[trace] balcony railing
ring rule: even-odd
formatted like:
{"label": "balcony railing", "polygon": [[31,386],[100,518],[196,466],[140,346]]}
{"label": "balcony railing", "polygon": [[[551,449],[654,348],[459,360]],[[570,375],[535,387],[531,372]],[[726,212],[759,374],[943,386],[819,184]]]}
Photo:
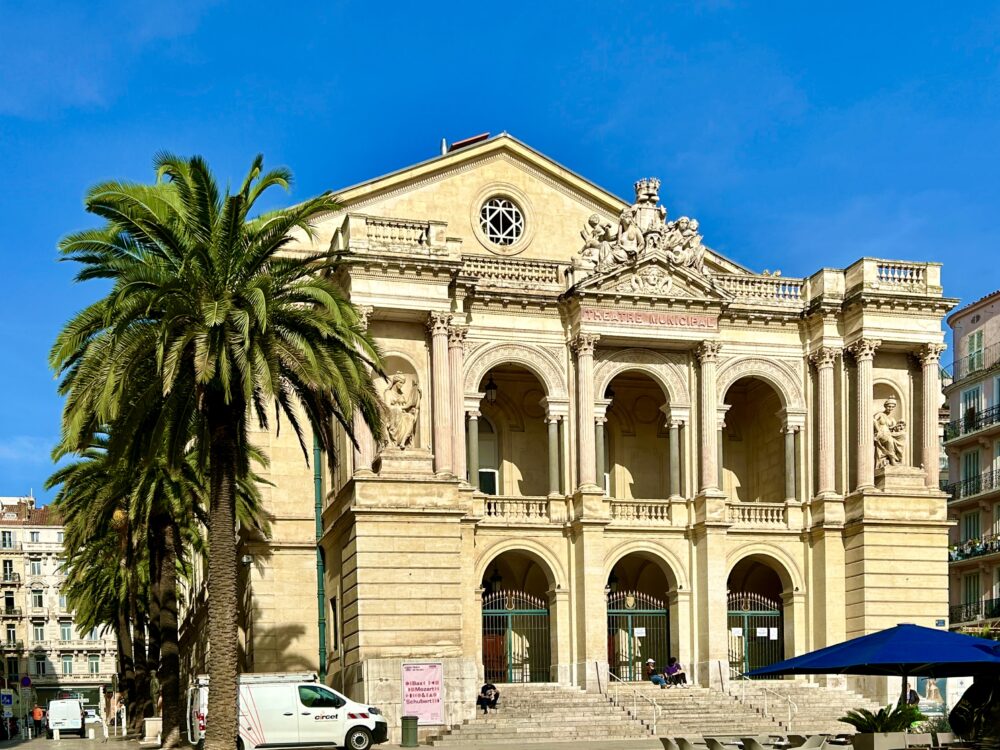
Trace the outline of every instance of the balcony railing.
{"label": "balcony railing", "polygon": [[988,600],[966,604],[951,606],[949,612],[950,620],[951,624],[974,622],[978,620],[996,618],[1000,617],[1000,598],[994,598]]}
{"label": "balcony railing", "polygon": [[485,500],[485,518],[517,523],[549,523],[548,497],[514,497],[488,496]]}
{"label": "balcony railing", "polygon": [[728,521],[736,527],[751,528],[765,528],[778,529],[787,527],[786,508],[785,503],[741,503],[737,502],[728,504]]}
{"label": "balcony railing", "polygon": [[18,651],[23,650],[24,646],[23,641],[0,641],[0,650],[7,651]]}
{"label": "balcony railing", "polygon": [[20,574],[15,572],[11,572],[0,577],[0,585],[15,585],[20,584],[21,580]]}
{"label": "balcony railing", "polygon": [[644,525],[648,524],[657,525],[669,525],[671,521],[671,507],[669,501],[657,500],[626,500],[612,499],[610,509],[611,519],[616,522]]}
{"label": "balcony railing", "polygon": [[977,411],[973,409],[968,410],[964,416],[948,423],[945,428],[945,440],[949,441],[961,436],[977,432],[1000,422],[1000,403],[986,409]]}
{"label": "balcony railing", "polygon": [[1000,342],[986,347],[982,350],[954,360],[951,366],[950,371],[954,384],[968,377],[987,371],[1000,365]]}
{"label": "balcony railing", "polygon": [[949,552],[949,561],[956,562],[976,557],[998,553],[1000,553],[1000,536],[993,534],[986,534],[981,537],[968,540],[952,547]]}
{"label": "balcony railing", "polygon": [[0,617],[20,617],[22,614],[22,609],[18,607],[2,607],[0,610]]}
{"label": "balcony railing", "polygon": [[951,495],[951,501],[956,501],[1000,489],[1000,469],[985,471],[978,475],[943,486],[942,490]]}

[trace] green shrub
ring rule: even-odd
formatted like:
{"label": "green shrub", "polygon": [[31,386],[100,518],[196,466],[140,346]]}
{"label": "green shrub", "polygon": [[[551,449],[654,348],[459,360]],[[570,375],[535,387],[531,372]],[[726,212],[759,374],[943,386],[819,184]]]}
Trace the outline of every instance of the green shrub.
{"label": "green shrub", "polygon": [[878,713],[865,709],[852,710],[838,720],[852,726],[860,733],[903,732],[915,722],[927,719],[917,707],[908,705],[896,706],[890,705],[879,709]]}

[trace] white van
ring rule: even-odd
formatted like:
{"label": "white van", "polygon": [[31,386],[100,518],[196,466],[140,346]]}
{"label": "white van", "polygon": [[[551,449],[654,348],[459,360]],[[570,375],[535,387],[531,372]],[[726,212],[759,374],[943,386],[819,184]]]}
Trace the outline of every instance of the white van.
{"label": "white van", "polygon": [[82,738],[85,732],[84,727],[84,711],[82,701],[76,698],[60,699],[50,701],[47,712],[48,720],[47,734],[48,738],[53,738],[53,730],[58,729],[61,735],[72,733],[77,734]]}
{"label": "white van", "polygon": [[[239,676],[239,750],[327,746],[364,750],[387,740],[387,723],[377,708],[354,702],[321,683],[315,673],[247,673]],[[202,748],[207,717],[209,679],[206,674],[196,678],[187,695],[188,739],[192,745]]]}

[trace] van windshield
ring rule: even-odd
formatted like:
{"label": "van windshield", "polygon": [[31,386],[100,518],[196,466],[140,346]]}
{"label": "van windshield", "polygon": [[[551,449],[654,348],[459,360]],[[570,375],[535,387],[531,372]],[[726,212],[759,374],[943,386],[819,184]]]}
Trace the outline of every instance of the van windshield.
{"label": "van windshield", "polygon": [[339,708],[346,704],[335,694],[328,690],[319,686],[298,686],[299,699],[303,706],[313,708]]}

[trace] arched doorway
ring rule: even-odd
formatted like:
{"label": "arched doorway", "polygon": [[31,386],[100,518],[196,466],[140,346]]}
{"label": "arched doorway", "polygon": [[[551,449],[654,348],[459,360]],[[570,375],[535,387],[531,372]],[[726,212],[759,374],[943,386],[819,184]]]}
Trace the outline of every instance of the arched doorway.
{"label": "arched doorway", "polygon": [[730,573],[727,586],[729,658],[731,676],[735,677],[753,669],[774,663],[784,658],[785,625],[783,610],[783,585],[778,572],[765,561],[754,557],[747,557],[736,564]]}
{"label": "arched doorway", "polygon": [[724,398],[725,414],[725,427],[721,435],[722,461],[721,488],[732,501],[779,503],[786,499],[785,469],[786,465],[785,445],[782,433],[784,426],[781,416],[782,402],[778,394],[770,384],[758,378],[748,377],[737,380],[727,391]]}
{"label": "arched doorway", "polygon": [[653,658],[658,666],[664,666],[669,656],[674,654],[669,611],[669,593],[675,586],[662,563],[643,553],[631,553],[617,562],[609,575],[607,586],[607,640],[609,670],[621,680],[644,680],[643,669],[647,659]]}
{"label": "arched doorway", "polygon": [[508,551],[491,561],[483,575],[482,620],[482,654],[485,680],[497,683],[549,682],[553,652],[548,595],[550,580],[544,569],[533,557],[519,551]]}
{"label": "arched doorway", "polygon": [[605,427],[599,457],[606,494],[617,499],[662,499],[671,495],[669,472],[670,462],[669,435],[666,416],[667,398],[661,386],[646,373],[639,371],[625,371],[613,377],[602,396],[607,403]]}

